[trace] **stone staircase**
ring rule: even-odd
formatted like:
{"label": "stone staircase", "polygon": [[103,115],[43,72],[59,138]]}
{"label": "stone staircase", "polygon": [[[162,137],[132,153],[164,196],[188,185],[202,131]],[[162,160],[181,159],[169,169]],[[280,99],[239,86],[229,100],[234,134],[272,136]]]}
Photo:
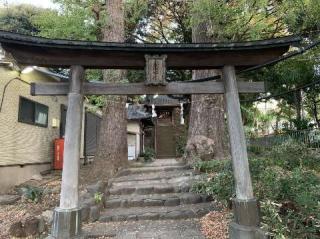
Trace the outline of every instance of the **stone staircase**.
{"label": "stone staircase", "polygon": [[108,188],[105,209],[101,212],[99,220],[101,222],[135,221],[146,220],[168,220],[198,218],[217,208],[208,196],[196,194],[191,192],[190,193],[193,181],[198,179],[202,176],[196,174],[187,166],[173,159],[159,159],[149,164],[133,162],[129,168],[121,171],[112,181]]}

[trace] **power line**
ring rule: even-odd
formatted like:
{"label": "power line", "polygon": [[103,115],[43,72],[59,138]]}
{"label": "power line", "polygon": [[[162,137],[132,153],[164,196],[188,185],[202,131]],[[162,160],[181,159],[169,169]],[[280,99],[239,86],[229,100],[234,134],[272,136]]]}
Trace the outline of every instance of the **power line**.
{"label": "power line", "polygon": [[293,93],[299,90],[305,89],[309,87],[313,86],[317,84],[320,84],[320,80],[318,80],[313,82],[312,82],[304,85],[300,87],[295,87],[297,88],[288,91],[277,94],[272,95],[263,97],[261,97],[251,100],[241,100],[241,102],[253,102],[257,101],[266,100],[273,98],[277,98],[277,97],[292,93]]}

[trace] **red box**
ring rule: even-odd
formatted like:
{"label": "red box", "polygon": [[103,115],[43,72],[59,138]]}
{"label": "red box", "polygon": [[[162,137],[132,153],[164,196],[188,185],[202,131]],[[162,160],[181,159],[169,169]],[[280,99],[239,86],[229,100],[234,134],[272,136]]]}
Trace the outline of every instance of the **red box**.
{"label": "red box", "polygon": [[53,168],[56,170],[62,170],[63,166],[64,150],[64,139],[55,139],[54,144],[54,157]]}

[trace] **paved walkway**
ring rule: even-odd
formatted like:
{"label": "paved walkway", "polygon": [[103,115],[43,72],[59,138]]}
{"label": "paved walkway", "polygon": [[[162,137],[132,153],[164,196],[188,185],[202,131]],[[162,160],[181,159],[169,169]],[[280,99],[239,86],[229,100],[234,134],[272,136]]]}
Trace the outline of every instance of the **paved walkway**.
{"label": "paved walkway", "polygon": [[202,235],[200,231],[200,227],[198,219],[188,219],[186,220],[169,220],[147,221],[125,222],[99,223],[97,223],[85,226],[84,229],[87,233],[89,238],[98,238],[103,235],[106,238],[129,239],[196,239],[205,239]]}
{"label": "paved walkway", "polygon": [[174,159],[160,159],[148,164],[136,163],[132,163],[131,167],[120,172],[117,177],[113,179],[111,185],[106,193],[108,195],[105,203],[106,209],[101,213],[99,222],[87,225],[84,228],[90,239],[102,236],[106,238],[147,239],[200,239],[204,238],[200,231],[198,218],[217,208],[210,198],[205,195],[200,195],[190,192],[193,181],[199,179],[200,175],[196,175],[190,168]]}

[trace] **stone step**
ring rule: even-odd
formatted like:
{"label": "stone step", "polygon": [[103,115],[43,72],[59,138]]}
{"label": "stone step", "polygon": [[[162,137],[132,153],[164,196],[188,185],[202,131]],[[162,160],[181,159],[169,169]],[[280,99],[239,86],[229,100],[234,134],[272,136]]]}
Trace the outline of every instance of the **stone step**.
{"label": "stone step", "polygon": [[201,176],[196,176],[192,177],[188,176],[184,176],[176,178],[168,179],[152,180],[144,181],[138,181],[132,182],[128,181],[124,182],[113,182],[111,188],[108,190],[107,195],[115,195],[134,194],[136,195],[151,194],[178,193],[183,192],[189,192],[192,184],[194,180],[196,180]]}
{"label": "stone step", "polygon": [[106,208],[110,208],[125,207],[125,208],[132,207],[137,207],[160,206],[176,206],[186,204],[193,204],[211,201],[211,197],[204,195],[197,194],[193,193],[173,193],[169,194],[161,194],[139,195],[120,195],[112,196],[107,199],[105,203]]}
{"label": "stone step", "polygon": [[146,173],[135,174],[124,176],[122,176],[115,178],[112,179],[112,182],[138,181],[154,180],[165,179],[169,179],[184,176],[192,176],[196,174],[193,170],[175,170],[167,172],[162,172]]}
{"label": "stone step", "polygon": [[130,162],[130,167],[150,167],[173,166],[184,166],[185,164],[184,162],[180,162],[174,159],[158,159],[152,162]]}
{"label": "stone step", "polygon": [[181,219],[194,218],[203,216],[209,212],[215,210],[219,210],[216,204],[212,202],[207,203],[203,203],[187,205],[182,205],[170,207],[139,207],[123,208],[107,209],[102,212],[99,220],[100,222],[121,221],[126,221],[149,220],[170,220]]}
{"label": "stone step", "polygon": [[145,167],[139,167],[127,168],[120,171],[117,175],[118,177],[132,174],[150,173],[159,172],[167,172],[177,170],[183,170],[190,169],[190,166],[184,165],[180,165],[178,166],[163,166]]}

